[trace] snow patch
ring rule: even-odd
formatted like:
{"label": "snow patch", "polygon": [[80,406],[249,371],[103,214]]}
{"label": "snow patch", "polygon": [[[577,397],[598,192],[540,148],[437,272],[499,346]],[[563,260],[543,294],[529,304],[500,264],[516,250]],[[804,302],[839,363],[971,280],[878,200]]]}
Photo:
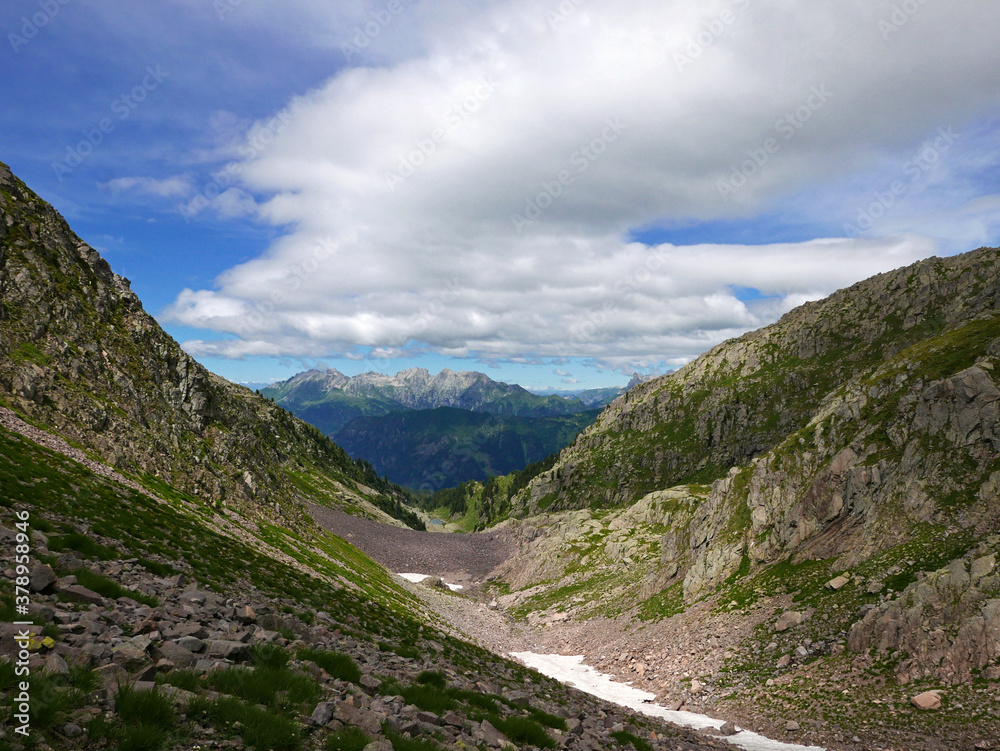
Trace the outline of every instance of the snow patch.
{"label": "snow patch", "polygon": [[[510,655],[530,667],[534,668],[543,674],[605,700],[631,709],[642,714],[663,719],[673,724],[697,729],[720,728],[725,722],[700,714],[681,711],[672,711],[651,702],[656,698],[654,694],[637,689],[627,684],[615,681],[611,677],[583,664],[583,656],[545,655],[528,652],[518,652]],[[827,751],[821,747],[797,745],[776,741],[746,730],[742,730],[735,735],[721,738],[748,751]]]}
{"label": "snow patch", "polygon": [[[412,573],[401,573],[397,575],[413,583],[419,583],[432,576],[431,575]],[[452,591],[457,591],[463,589],[463,585],[453,584],[445,582],[445,585]]]}

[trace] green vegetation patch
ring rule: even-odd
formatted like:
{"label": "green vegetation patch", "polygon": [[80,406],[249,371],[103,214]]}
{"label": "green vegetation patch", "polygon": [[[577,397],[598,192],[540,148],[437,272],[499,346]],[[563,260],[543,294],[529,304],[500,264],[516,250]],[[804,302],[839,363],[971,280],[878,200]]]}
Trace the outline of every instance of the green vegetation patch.
{"label": "green vegetation patch", "polygon": [[225,697],[212,700],[199,697],[191,701],[185,712],[189,718],[202,724],[209,724],[218,729],[222,737],[241,737],[246,744],[258,751],[298,751],[301,747],[301,730],[296,722],[279,714],[232,697]]}
{"label": "green vegetation patch", "polygon": [[653,751],[652,745],[644,739],[632,733],[625,731],[617,731],[611,733],[611,737],[621,745],[626,746],[630,745],[638,751]]}
{"label": "green vegetation patch", "polygon": [[639,619],[643,621],[661,620],[683,612],[685,608],[683,593],[683,582],[679,581],[653,595],[639,605],[638,614]]}

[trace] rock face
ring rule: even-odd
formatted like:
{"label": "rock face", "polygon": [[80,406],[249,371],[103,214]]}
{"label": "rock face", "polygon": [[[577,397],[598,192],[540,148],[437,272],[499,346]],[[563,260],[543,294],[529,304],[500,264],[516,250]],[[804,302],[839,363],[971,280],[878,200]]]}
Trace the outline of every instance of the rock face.
{"label": "rock face", "polygon": [[872,610],[850,629],[848,648],[855,652],[865,652],[873,647],[883,654],[898,650],[910,655],[896,667],[896,678],[902,685],[921,678],[932,678],[947,684],[961,684],[970,680],[974,671],[981,671],[1000,659],[1000,578],[994,573],[995,558],[992,554],[969,561],[958,558],[945,568],[910,585],[898,598]]}
{"label": "rock face", "polygon": [[[911,346],[943,334],[950,327],[996,311],[1000,302],[1000,250],[985,249],[946,259],[935,258],[863,281],[820,301],[794,309],[775,324],[720,345],[675,373],[640,384],[609,406],[595,424],[562,454],[552,470],[540,476],[518,500],[523,513],[537,509],[540,502],[553,509],[630,503],[653,490],[669,487],[687,478],[714,478],[776,448],[790,435],[806,427],[839,388]],[[947,383],[928,378],[915,396],[926,404],[910,413],[913,427],[952,440],[996,439],[993,433],[975,426],[996,422],[989,387],[982,374],[973,372]]]}
{"label": "rock face", "polygon": [[145,477],[156,477],[190,494],[221,503],[295,516],[291,503],[298,492],[284,470],[299,460],[315,467],[348,496],[378,479],[350,461],[346,454],[311,427],[248,390],[229,383],[207,371],[184,352],[143,309],[127,280],[115,274],[103,258],[73,233],[61,216],[0,164],[0,397],[19,414],[87,447],[116,468]]}
{"label": "rock face", "polygon": [[[797,560],[842,557],[837,566],[842,571],[910,538],[920,524],[953,525],[980,536],[1000,527],[1000,460],[1000,250],[983,249],[957,257],[931,260],[876,277],[791,312],[774,325],[721,345],[675,374],[638,386],[613,404],[554,464],[515,499],[524,514],[541,505],[552,508],[633,502],[637,492],[657,491],[698,472],[717,475],[705,500],[686,518],[672,520],[673,546],[664,538],[663,570],[676,572],[658,582],[665,586],[682,579],[685,603],[714,591],[742,568],[749,571],[793,556]],[[847,576],[827,580],[834,592],[851,584]]]}

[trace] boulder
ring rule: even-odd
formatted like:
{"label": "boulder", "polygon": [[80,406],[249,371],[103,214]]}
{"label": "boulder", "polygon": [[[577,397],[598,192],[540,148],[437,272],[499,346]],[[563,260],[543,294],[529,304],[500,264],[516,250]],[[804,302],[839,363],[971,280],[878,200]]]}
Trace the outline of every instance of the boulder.
{"label": "boulder", "polygon": [[786,631],[795,626],[800,625],[803,621],[803,614],[797,611],[787,611],[781,615],[775,624],[774,630],[779,633]]}
{"label": "boulder", "polygon": [[29,578],[29,588],[32,592],[39,593],[49,593],[53,590],[58,578],[53,570],[48,564],[37,563],[32,569]]}
{"label": "boulder", "polygon": [[334,716],[335,703],[331,702],[319,702],[311,716],[311,720],[317,725],[324,726],[330,723]]}
{"label": "boulder", "polygon": [[202,653],[206,651],[207,643],[201,639],[193,636],[184,636],[177,640],[177,645],[193,653]]}
{"label": "boulder", "polygon": [[186,669],[192,667],[196,662],[198,658],[192,651],[176,643],[167,641],[157,647],[157,652],[161,658],[167,660],[179,669]]}
{"label": "boulder", "polygon": [[101,595],[81,585],[75,584],[64,588],[59,592],[72,601],[79,602],[86,604],[101,605],[104,599]]}
{"label": "boulder", "polygon": [[825,584],[825,587],[834,591],[838,591],[848,584],[851,579],[843,574],[832,579]]}
{"label": "boulder", "polygon": [[510,743],[509,738],[496,728],[487,720],[483,720],[481,724],[480,729],[484,737],[486,744],[492,748],[501,748]]}
{"label": "boulder", "polygon": [[236,662],[242,662],[248,659],[250,655],[250,646],[242,642],[226,640],[212,640],[207,643],[208,656],[216,658],[219,658]]}
{"label": "boulder", "polygon": [[933,690],[921,693],[911,698],[911,704],[919,709],[926,711],[932,711],[940,709],[942,704],[940,691]]}

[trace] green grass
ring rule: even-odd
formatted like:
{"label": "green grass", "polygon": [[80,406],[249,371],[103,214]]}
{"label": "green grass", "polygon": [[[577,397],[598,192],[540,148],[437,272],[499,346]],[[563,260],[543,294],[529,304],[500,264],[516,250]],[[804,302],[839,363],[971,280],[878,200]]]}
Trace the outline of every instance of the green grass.
{"label": "green grass", "polygon": [[119,685],[115,700],[116,712],[123,722],[129,725],[137,725],[141,724],[165,730],[169,730],[175,726],[175,711],[172,701],[157,689],[138,691],[128,684]]}
{"label": "green grass", "polygon": [[51,552],[63,552],[69,550],[77,552],[87,558],[102,560],[113,560],[120,557],[119,551],[115,548],[100,544],[84,534],[76,532],[72,532],[65,535],[49,537],[48,547]]}
{"label": "green grass", "polygon": [[326,751],[363,751],[366,746],[372,741],[371,737],[364,731],[359,728],[349,726],[341,729],[332,734],[327,738],[326,745]]}
{"label": "green grass", "polygon": [[389,729],[387,727],[384,731],[386,737],[390,742],[394,751],[439,751],[442,747],[430,740],[415,738],[407,738]]}
{"label": "green grass", "polygon": [[434,687],[442,690],[446,688],[447,680],[444,674],[440,671],[424,670],[418,675],[416,679],[418,683]]}
{"label": "green grass", "polygon": [[213,700],[197,698],[188,704],[186,713],[189,718],[202,724],[209,723],[225,737],[240,736],[246,744],[259,751],[298,751],[301,747],[301,732],[299,726],[292,720],[260,707],[252,705],[235,698],[224,697]]}
{"label": "green grass", "polygon": [[531,708],[530,711],[531,718],[540,724],[546,727],[556,729],[563,731],[567,731],[567,724],[565,718],[551,714],[537,708]]}
{"label": "green grass", "polygon": [[683,582],[679,581],[647,599],[639,605],[638,616],[640,620],[645,621],[658,620],[671,617],[684,611],[683,588]]}
{"label": "green grass", "polygon": [[166,578],[176,575],[178,571],[169,565],[153,561],[147,558],[139,557],[137,562],[147,570],[154,575]]}
{"label": "green grass", "polygon": [[121,597],[127,597],[151,607],[158,607],[160,603],[158,598],[126,588],[109,578],[86,569],[74,569],[68,573],[76,577],[78,584],[110,599],[117,599]]}
{"label": "green grass", "polygon": [[420,650],[413,646],[404,643],[394,644],[386,642],[380,642],[378,644],[380,651],[393,653],[401,657],[412,659],[419,659],[422,655]]}
{"label": "green grass", "polygon": [[210,672],[206,677],[206,683],[218,692],[243,699],[248,702],[259,704],[275,709],[289,710],[304,707],[311,711],[322,695],[321,685],[307,675],[284,668],[273,668],[259,667],[252,669],[240,667],[231,667]]}
{"label": "green grass", "polygon": [[[84,706],[88,703],[87,692],[93,690],[95,682],[93,671],[86,669],[73,669],[69,676],[54,675],[46,673],[33,673],[30,678],[31,686],[31,700],[29,714],[31,728],[38,730],[44,730],[67,721],[68,715],[74,710]],[[23,678],[16,675],[15,665],[5,660],[0,660],[0,692],[10,695]],[[13,712],[9,707],[5,709],[5,719],[12,716]]]}
{"label": "green grass", "polygon": [[382,683],[379,689],[380,694],[387,696],[403,696],[407,704],[413,704],[423,710],[440,715],[457,707],[457,702],[446,690],[430,685],[420,684],[404,686],[391,679]]}
{"label": "green grass", "polygon": [[272,644],[259,644],[253,646],[251,650],[251,663],[257,668],[275,670],[279,670],[286,667],[291,657],[290,653],[278,645]]}
{"label": "green grass", "polygon": [[115,747],[116,751],[160,751],[166,748],[170,736],[164,729],[152,725],[140,724],[118,729],[111,734],[116,740]]}
{"label": "green grass", "polygon": [[168,673],[157,675],[157,682],[170,685],[191,692],[197,692],[204,688],[206,685],[202,674],[192,670],[173,670]]}
{"label": "green grass", "polygon": [[551,749],[556,748],[557,744],[539,723],[532,719],[520,716],[502,717],[490,717],[491,723],[514,743],[523,746],[535,746],[539,748]]}
{"label": "green grass", "polygon": [[326,650],[313,648],[303,648],[298,651],[298,659],[310,661],[328,673],[332,678],[358,684],[361,677],[361,672],[354,660],[348,655]]}
{"label": "green grass", "polygon": [[632,745],[638,751],[653,751],[653,747],[649,742],[633,734],[626,731],[611,732],[611,736],[622,746]]}

